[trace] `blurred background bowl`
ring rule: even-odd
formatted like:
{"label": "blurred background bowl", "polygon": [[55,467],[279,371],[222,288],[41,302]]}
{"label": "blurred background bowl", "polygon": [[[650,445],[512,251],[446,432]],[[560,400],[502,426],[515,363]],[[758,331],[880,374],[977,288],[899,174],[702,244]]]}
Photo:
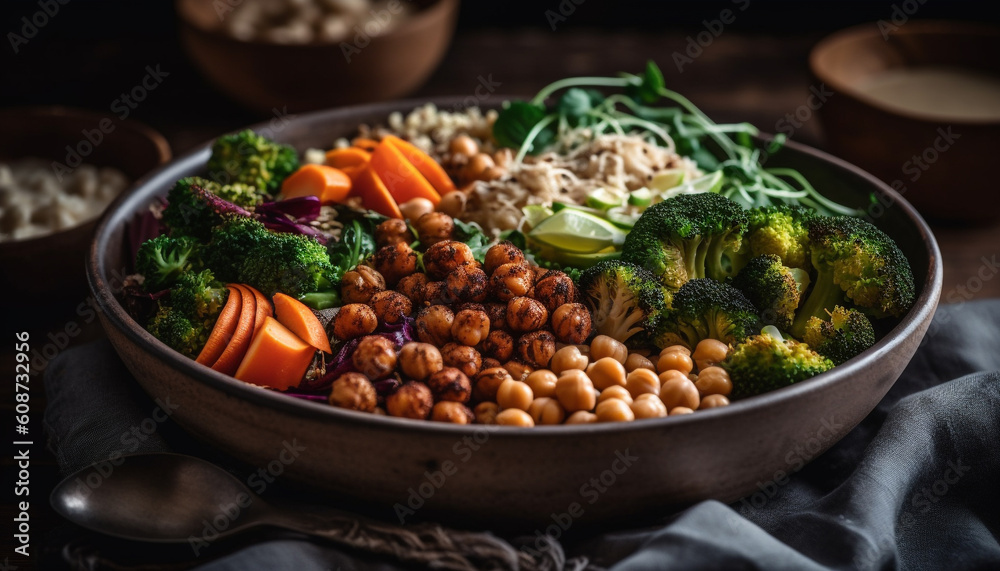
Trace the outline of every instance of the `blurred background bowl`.
{"label": "blurred background bowl", "polygon": [[[816,45],[810,56],[811,70],[817,80],[836,92],[818,110],[830,150],[889,183],[927,217],[944,221],[966,221],[982,223],[1000,219],[1000,209],[995,208],[996,143],[1000,138],[1000,122],[995,118],[959,118],[936,113],[923,113],[886,103],[867,94],[860,86],[888,70],[910,67],[969,70],[1000,78],[1000,27],[976,23],[945,21],[910,21],[897,26],[885,23],[861,25],[835,33]],[[935,150],[935,141],[949,130],[956,135],[953,144],[943,139]]]}
{"label": "blurred background bowl", "polygon": [[299,44],[279,44],[256,39],[244,40],[234,38],[223,29],[223,17],[216,10],[217,0],[177,0],[182,44],[197,67],[217,88],[239,103],[253,110],[268,113],[274,110],[296,112],[355,103],[388,100],[408,94],[423,84],[443,58],[455,29],[459,0],[431,0],[415,1],[416,11],[403,16],[384,33],[369,34],[363,30],[353,29],[343,41]]}

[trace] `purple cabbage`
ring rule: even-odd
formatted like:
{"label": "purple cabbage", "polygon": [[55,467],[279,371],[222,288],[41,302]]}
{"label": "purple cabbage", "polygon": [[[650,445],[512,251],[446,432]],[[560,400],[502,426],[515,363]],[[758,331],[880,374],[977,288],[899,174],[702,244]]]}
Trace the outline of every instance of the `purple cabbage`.
{"label": "purple cabbage", "polygon": [[[327,361],[327,374],[314,381],[304,381],[298,388],[308,391],[320,391],[328,389],[336,379],[345,373],[355,371],[351,357],[360,342],[360,337],[342,343]],[[406,343],[415,340],[415,320],[410,317],[404,317],[402,322],[392,325],[383,325],[373,334],[382,336],[393,342],[394,346],[398,350]],[[381,395],[383,390],[390,392],[395,389],[395,385],[386,385],[387,381],[395,379],[390,379],[376,383],[376,388]]]}
{"label": "purple cabbage", "polygon": [[323,244],[327,244],[327,236],[317,229],[308,224],[319,216],[321,206],[319,198],[314,196],[306,196],[279,201],[263,203],[255,208],[254,217],[263,223],[267,228],[279,232],[300,234],[311,237]]}
{"label": "purple cabbage", "polygon": [[[154,210],[154,205],[151,206],[135,216],[125,224],[125,231],[129,255],[128,259],[131,271],[134,271],[134,264],[140,246],[146,241],[165,233],[165,229],[160,218]],[[162,198],[158,198],[160,209],[166,206],[166,201]]]}
{"label": "purple cabbage", "polygon": [[236,216],[247,217],[253,216],[251,212],[243,207],[222,198],[198,185],[191,185],[192,193],[214,212],[218,214],[231,214]]}

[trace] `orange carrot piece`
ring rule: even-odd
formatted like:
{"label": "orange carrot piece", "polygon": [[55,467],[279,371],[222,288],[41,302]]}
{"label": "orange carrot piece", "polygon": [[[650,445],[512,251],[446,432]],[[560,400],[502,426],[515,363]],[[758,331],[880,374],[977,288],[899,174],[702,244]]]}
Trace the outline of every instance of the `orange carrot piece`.
{"label": "orange carrot piece", "polygon": [[253,335],[256,335],[262,326],[266,317],[273,316],[273,309],[270,300],[258,290],[248,285],[243,286],[254,295],[256,303],[254,328]]}
{"label": "orange carrot piece", "polygon": [[398,149],[403,155],[427,180],[439,194],[443,195],[456,189],[455,184],[440,164],[420,149],[411,143],[395,136],[387,135],[383,140]]}
{"label": "orange carrot piece", "polygon": [[353,147],[357,147],[366,151],[370,153],[373,152],[379,143],[379,142],[372,139],[358,137],[352,140],[351,143]]}
{"label": "orange carrot piece", "polygon": [[332,353],[328,337],[320,321],[309,307],[292,297],[279,292],[273,296],[276,319],[301,339],[315,348],[326,353]]}
{"label": "orange carrot piece", "polygon": [[260,332],[255,336],[235,373],[235,378],[251,384],[273,388],[279,390],[285,390],[299,385],[315,354],[316,349],[301,339],[272,317],[266,317]]}
{"label": "orange carrot piece", "polygon": [[309,164],[301,167],[284,180],[281,191],[282,196],[287,199],[308,196],[315,196],[325,203],[339,202],[346,198],[351,188],[352,183],[350,177],[338,169],[327,165]]}
{"label": "orange carrot piece", "polygon": [[231,339],[239,321],[242,304],[242,294],[238,289],[232,286],[227,286],[228,292],[228,298],[213,328],[205,345],[195,361],[202,365],[212,366],[223,352]]}
{"label": "orange carrot piece", "polygon": [[353,167],[361,165],[365,165],[369,162],[371,153],[363,149],[356,147],[336,148],[325,153],[326,165],[343,170],[346,167]]}
{"label": "orange carrot piece", "polygon": [[216,362],[212,365],[212,369],[230,375],[235,373],[249,346],[253,335],[256,311],[256,297],[242,285],[236,284],[230,284],[240,290],[242,297],[242,305],[239,320],[235,331],[229,343]]}
{"label": "orange carrot piece", "polygon": [[388,217],[402,219],[402,215],[395,200],[374,170],[369,166],[358,175],[356,195],[360,196],[364,207]]}
{"label": "orange carrot piece", "polygon": [[420,172],[407,160],[399,149],[387,142],[383,141],[372,154],[370,166],[378,175],[397,203],[404,203],[415,198],[426,198],[436,205],[440,202],[440,195]]}
{"label": "orange carrot piece", "polygon": [[352,180],[352,188],[347,197],[356,196],[357,194],[356,187],[358,178],[361,172],[367,168],[368,163],[354,166],[345,166],[340,169]]}

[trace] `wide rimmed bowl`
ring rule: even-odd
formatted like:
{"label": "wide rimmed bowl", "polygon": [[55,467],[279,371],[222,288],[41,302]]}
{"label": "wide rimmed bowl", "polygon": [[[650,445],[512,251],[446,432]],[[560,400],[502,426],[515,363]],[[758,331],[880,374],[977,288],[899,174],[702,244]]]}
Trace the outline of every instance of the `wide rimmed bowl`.
{"label": "wide rimmed bowl", "polygon": [[[808,147],[792,144],[770,158],[769,165],[798,168],[828,197],[861,207],[877,196],[881,204],[869,209],[876,223],[896,240],[912,264],[918,291],[915,306],[871,349],[835,369],[791,387],[696,414],[621,424],[599,424],[525,429],[451,425],[364,414],[292,398],[250,386],[194,362],[163,345],[127,314],[109,285],[114,270],[124,265],[124,224],[182,177],[202,172],[211,151],[206,144],[164,166],[112,206],[97,229],[88,262],[89,279],[107,335],[131,372],[150,395],[176,407],[171,416],[193,435],[254,466],[282,471],[281,478],[373,506],[384,515],[427,516],[486,525],[513,524],[530,532],[560,513],[572,521],[597,521],[665,511],[709,498],[732,502],[770,481],[780,481],[839,440],[871,411],[893,384],[919,345],[938,303],[942,276],[941,258],[933,235],[915,210],[882,182],[851,165]],[[329,146],[335,138],[352,133],[360,122],[382,122],[390,112],[410,110],[423,102],[405,101],[326,111],[300,116],[280,127],[260,125],[268,135],[300,149]],[[459,99],[442,99],[436,104],[449,108],[459,105]]]}

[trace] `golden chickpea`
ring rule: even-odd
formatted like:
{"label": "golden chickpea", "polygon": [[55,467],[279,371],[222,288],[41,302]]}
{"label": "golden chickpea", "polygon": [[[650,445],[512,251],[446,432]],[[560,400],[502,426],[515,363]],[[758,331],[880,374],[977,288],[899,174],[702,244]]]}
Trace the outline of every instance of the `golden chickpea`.
{"label": "golden chickpea", "polygon": [[422,215],[435,210],[434,204],[429,199],[418,197],[409,200],[399,205],[400,212],[406,220],[413,221],[417,220]]}
{"label": "golden chickpea", "polygon": [[475,378],[473,385],[473,399],[478,402],[483,402],[487,401],[496,402],[497,392],[504,381],[512,379],[508,371],[501,367],[483,369]]}
{"label": "golden chickpea", "polygon": [[429,277],[436,279],[444,279],[452,272],[461,266],[477,264],[472,251],[468,244],[452,240],[445,240],[436,243],[427,248],[423,256],[423,261]]}
{"label": "golden chickpea", "polygon": [[630,353],[628,356],[624,365],[627,372],[631,372],[638,369],[645,369],[653,371],[656,371],[654,364],[646,357],[638,353]]}
{"label": "golden chickpea", "polygon": [[593,383],[584,371],[570,370],[559,377],[556,384],[555,393],[557,399],[567,412],[573,412],[581,410],[590,411],[596,406],[596,398]]}
{"label": "golden chickpea", "polygon": [[422,306],[425,300],[425,294],[429,280],[426,274],[418,272],[405,277],[400,280],[396,287],[396,291],[408,298],[414,308]]}
{"label": "golden chickpea", "polygon": [[703,398],[700,403],[699,410],[714,408],[718,407],[727,406],[730,404],[730,400],[725,395],[719,394],[711,394]]}
{"label": "golden chickpea", "polygon": [[668,370],[676,370],[685,374],[690,373],[694,365],[692,358],[680,351],[670,351],[661,354],[657,362],[657,370],[662,373]]}
{"label": "golden chickpea", "polygon": [[378,320],[374,311],[368,305],[360,303],[352,303],[341,307],[334,318],[333,323],[333,332],[335,337],[340,340],[347,340],[370,334],[377,328]]}
{"label": "golden chickpea", "polygon": [[598,335],[592,341],[590,345],[590,358],[594,361],[607,357],[613,358],[624,365],[628,355],[628,351],[624,344],[607,335]]}
{"label": "golden chickpea", "polygon": [[574,369],[585,370],[589,364],[589,360],[587,356],[582,355],[578,347],[574,345],[567,345],[555,352],[550,362],[550,368],[553,373],[558,375],[567,370]]}
{"label": "golden chickpea", "polygon": [[506,314],[506,303],[489,302],[484,304],[484,309],[490,320],[491,326],[491,330],[506,330],[505,316]]}
{"label": "golden chickpea", "polygon": [[379,321],[384,324],[396,324],[402,322],[405,317],[409,317],[412,312],[412,302],[404,295],[395,291],[387,290],[374,294],[371,298],[369,303]]}
{"label": "golden chickpea", "polygon": [[490,329],[490,324],[489,319],[484,311],[470,310],[462,310],[455,315],[452,327],[452,336],[457,342],[473,347],[477,345],[488,336]]}
{"label": "golden chickpea", "polygon": [[672,379],[686,380],[691,380],[693,383],[696,378],[691,378],[691,375],[686,375],[678,371],[670,369],[659,374],[659,379],[661,387],[665,384]]}
{"label": "golden chickpea", "polygon": [[495,151],[493,157],[497,167],[506,168],[513,162],[513,152],[508,148],[503,148]]}
{"label": "golden chickpea", "polygon": [[627,422],[635,420],[635,416],[628,403],[620,399],[614,398],[609,398],[597,404],[595,411],[598,422]]}
{"label": "golden chickpea", "polygon": [[476,155],[479,151],[479,147],[475,140],[467,135],[462,134],[455,137],[449,143],[449,150],[452,154],[463,155],[469,157]]}
{"label": "golden chickpea", "polygon": [[442,356],[438,348],[431,344],[414,342],[410,342],[403,345],[399,352],[398,358],[400,369],[405,376],[416,381],[425,381],[433,374],[442,370],[444,366]]}
{"label": "golden chickpea", "polygon": [[432,305],[419,311],[415,323],[416,332],[420,341],[438,346],[443,346],[452,340],[451,332],[455,316],[447,306],[441,305]]}
{"label": "golden chickpea", "polygon": [[619,385],[612,385],[601,391],[596,401],[599,403],[610,398],[614,398],[619,399],[627,403],[633,402],[633,397],[626,387]]}
{"label": "golden chickpea", "polygon": [[514,341],[512,336],[505,331],[493,329],[488,335],[479,345],[479,349],[483,355],[502,361],[506,361],[510,359],[514,348]]}
{"label": "golden chickpea", "polygon": [[514,380],[523,381],[534,371],[534,368],[527,364],[516,360],[509,360],[501,366],[508,371],[508,372]]}
{"label": "golden chickpea", "polygon": [[448,343],[440,349],[445,367],[455,368],[470,377],[474,376],[482,369],[482,359],[480,353],[475,348],[456,343]]}
{"label": "golden chickpea", "polygon": [[496,418],[499,412],[499,406],[493,402],[480,402],[473,410],[476,423],[486,425],[496,425]]}
{"label": "golden chickpea", "polygon": [[695,411],[690,408],[682,406],[678,406],[669,410],[669,416],[673,416],[687,414],[691,414]]}
{"label": "golden chickpea", "polygon": [[502,410],[496,415],[496,424],[501,426],[524,427],[533,427],[534,423],[533,419],[526,411],[514,408]]}
{"label": "golden chickpea", "polygon": [[401,386],[393,393],[386,397],[386,408],[389,415],[399,417],[422,420],[427,419],[434,404],[430,389],[422,383],[410,381]]}
{"label": "golden chickpea", "polygon": [[694,410],[698,408],[700,401],[700,397],[698,391],[693,382],[686,378],[671,378],[661,386],[659,396],[668,410],[672,410],[677,407],[685,407],[689,409]]}
{"label": "golden chickpea", "polygon": [[422,245],[426,247],[430,247],[438,242],[446,240],[451,240],[454,228],[454,223],[452,217],[442,212],[429,212],[419,217],[413,225],[418,233],[418,237]]}
{"label": "golden chickpea", "polygon": [[392,373],[397,364],[397,357],[395,349],[391,341],[381,336],[375,335],[370,335],[361,339],[355,351],[352,355],[352,361],[357,371],[374,381],[386,378]]}
{"label": "golden chickpea", "polygon": [[523,334],[516,342],[516,354],[518,358],[532,366],[539,367],[547,367],[550,361],[555,352],[555,337],[548,331],[541,330]]}
{"label": "golden chickpea", "polygon": [[342,302],[346,304],[355,303],[367,303],[373,294],[385,289],[386,285],[383,277],[375,269],[365,265],[359,265],[354,269],[345,273],[341,282],[341,294]]}
{"label": "golden chickpea", "polygon": [[329,399],[329,403],[334,406],[365,412],[373,412],[377,405],[377,395],[373,385],[363,374],[355,372],[349,372],[340,376],[333,382]]}
{"label": "golden chickpea", "polygon": [[376,244],[380,247],[388,246],[400,243],[411,244],[415,239],[408,226],[404,220],[396,218],[390,218],[380,223],[375,229],[374,237],[375,235]]}
{"label": "golden chickpea", "polygon": [[659,394],[661,383],[655,372],[645,369],[638,369],[628,374],[625,385],[630,394],[635,398],[642,394]]}
{"label": "golden chickpea", "polygon": [[567,303],[556,308],[552,315],[552,329],[557,339],[562,342],[572,344],[579,344],[584,342],[590,335],[592,331],[592,321],[590,312],[584,305],[577,303]]}
{"label": "golden chickpea", "polygon": [[458,402],[448,401],[442,401],[435,404],[432,409],[431,416],[431,420],[434,421],[458,424],[471,424],[474,419],[473,412],[464,405]]}
{"label": "golden chickpea", "polygon": [[551,271],[536,283],[533,297],[542,303],[550,312],[554,311],[561,305],[573,303],[577,302],[577,289],[571,278],[562,272],[556,271]]}
{"label": "golden chickpea", "polygon": [[388,413],[386,411],[383,407],[376,407],[372,413],[376,415],[387,416]]}
{"label": "golden chickpea", "polygon": [[449,297],[457,300],[469,302],[480,302],[486,299],[488,292],[489,281],[484,271],[477,267],[470,265],[466,265],[457,268],[448,274],[445,280]]}
{"label": "golden chickpea", "polygon": [[374,255],[374,267],[384,278],[387,286],[394,286],[403,278],[416,272],[417,255],[407,243],[400,242],[379,248]]}
{"label": "golden chickpea", "polygon": [[527,411],[534,398],[532,390],[526,383],[510,379],[503,382],[498,389],[497,394],[497,402],[501,409],[505,409],[514,408]]}
{"label": "golden chickpea", "polygon": [[695,383],[701,396],[716,395],[727,396],[732,392],[733,384],[727,371],[720,367],[714,366],[710,366],[701,370]]}
{"label": "golden chickpea", "polygon": [[557,425],[562,423],[566,415],[565,411],[556,399],[547,397],[540,397],[534,399],[528,409],[528,412],[536,425]]}
{"label": "golden chickpea", "polygon": [[487,369],[492,368],[503,368],[503,364],[495,358],[483,358],[483,363],[480,371]]}
{"label": "golden chickpea", "polygon": [[679,352],[689,356],[691,355],[691,349],[683,345],[671,345],[661,350],[660,355],[671,352]]}
{"label": "golden chickpea", "polygon": [[721,362],[725,360],[728,352],[728,346],[723,342],[713,339],[703,339],[696,347],[692,356],[694,361],[697,364],[699,372],[703,369]]}
{"label": "golden chickpea", "polygon": [[525,265],[514,263],[507,263],[496,268],[490,278],[490,288],[492,293],[498,300],[506,302],[515,297],[530,295],[534,284],[534,277],[531,271]]}
{"label": "golden chickpea", "polygon": [[508,301],[505,319],[506,324],[512,331],[519,332],[527,332],[537,330],[544,326],[548,319],[548,312],[541,303],[528,297],[514,297]]}
{"label": "golden chickpea", "polygon": [[593,382],[594,386],[599,390],[603,390],[611,386],[616,385],[625,386],[626,382],[626,373],[624,367],[621,362],[612,357],[603,357],[590,364],[587,369],[587,374]]}
{"label": "golden chickpea", "polygon": [[555,389],[558,378],[556,374],[550,370],[540,369],[530,373],[524,381],[532,390],[536,398],[547,397],[552,397],[555,393]]}
{"label": "golden chickpea", "polygon": [[468,197],[466,193],[460,190],[455,190],[447,193],[442,196],[440,201],[437,206],[437,210],[455,218],[461,217],[464,213],[467,205]]}
{"label": "golden chickpea", "polygon": [[466,166],[463,173],[466,180],[482,180],[482,176],[486,170],[495,166],[495,163],[490,155],[483,153],[478,153],[470,157],[469,161]]}
{"label": "golden chickpea", "polygon": [[654,398],[643,398],[637,399],[632,403],[631,407],[636,419],[656,418],[668,416],[668,411],[666,407],[660,399],[654,395],[647,393],[647,395]]}
{"label": "golden chickpea", "polygon": [[484,269],[488,275],[492,275],[500,266],[511,263],[521,265],[525,265],[525,259],[522,251],[518,248],[508,241],[501,241],[489,248],[485,256],[484,265]]}
{"label": "golden chickpea", "polygon": [[426,383],[431,390],[436,401],[451,401],[461,403],[466,403],[471,399],[472,385],[468,376],[458,369],[453,367],[446,367],[428,376]]}
{"label": "golden chickpea", "polygon": [[503,177],[506,171],[502,168],[497,166],[493,166],[485,170],[478,178],[483,181],[491,181],[499,179]]}
{"label": "golden chickpea", "polygon": [[592,412],[580,410],[572,413],[566,420],[564,424],[569,425],[582,424],[597,423],[597,416]]}

